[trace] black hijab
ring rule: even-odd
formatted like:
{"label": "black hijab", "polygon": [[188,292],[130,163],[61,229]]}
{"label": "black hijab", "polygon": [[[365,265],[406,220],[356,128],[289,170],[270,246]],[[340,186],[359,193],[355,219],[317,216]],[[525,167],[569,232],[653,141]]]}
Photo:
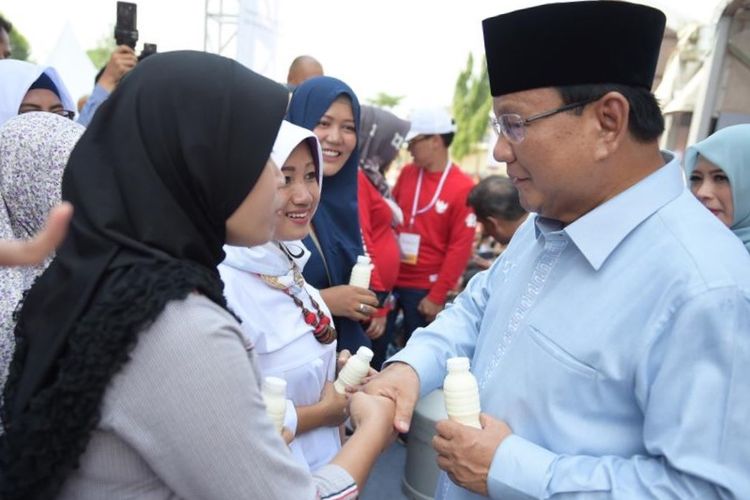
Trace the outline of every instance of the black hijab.
{"label": "black hijab", "polygon": [[54,498],[70,470],[76,466],[99,419],[99,408],[110,379],[124,366],[140,332],[155,320],[169,301],[182,299],[196,289],[221,306],[227,308],[216,266],[224,259],[225,222],[251,191],[266,163],[286,109],[288,94],[284,88],[229,59],[199,52],[174,52],[154,55],[139,63],[98,111],[71,155],[62,183],[62,196],[76,208],[70,231],[52,264],[27,294],[16,329],[17,347],[5,393],[3,412],[5,433],[0,440],[0,498]]}

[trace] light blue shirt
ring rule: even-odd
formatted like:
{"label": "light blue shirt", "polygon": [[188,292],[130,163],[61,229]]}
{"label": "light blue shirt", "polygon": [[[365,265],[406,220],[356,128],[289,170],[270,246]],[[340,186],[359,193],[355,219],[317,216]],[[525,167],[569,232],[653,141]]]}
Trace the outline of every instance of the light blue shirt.
{"label": "light blue shirt", "polygon": [[[442,385],[448,356],[469,356],[478,380],[483,412],[506,421],[514,432],[496,450],[487,482],[491,498],[597,498],[620,499],[659,498],[750,498],[750,257],[738,239],[686,190],[678,162],[666,153],[667,165],[564,228],[558,222],[533,216],[520,228],[505,252],[488,271],[478,274],[457,298],[430,326],[416,331],[406,348],[390,360],[410,363],[420,376],[422,396]],[[451,483],[443,473],[436,498],[467,499],[479,497]]]}
{"label": "light blue shirt", "polygon": [[110,94],[107,90],[97,83],[82,109],[77,121],[80,124],[86,127],[89,125],[96,111],[101,104],[107,100]]}

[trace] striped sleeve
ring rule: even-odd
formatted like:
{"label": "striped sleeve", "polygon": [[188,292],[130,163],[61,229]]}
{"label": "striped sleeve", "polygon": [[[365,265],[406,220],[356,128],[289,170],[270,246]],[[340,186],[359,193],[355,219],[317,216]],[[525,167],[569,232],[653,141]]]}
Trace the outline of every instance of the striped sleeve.
{"label": "striped sleeve", "polygon": [[317,490],[319,500],[346,500],[358,498],[359,490],[353,478],[340,466],[328,464],[318,469],[313,474],[314,480]]}

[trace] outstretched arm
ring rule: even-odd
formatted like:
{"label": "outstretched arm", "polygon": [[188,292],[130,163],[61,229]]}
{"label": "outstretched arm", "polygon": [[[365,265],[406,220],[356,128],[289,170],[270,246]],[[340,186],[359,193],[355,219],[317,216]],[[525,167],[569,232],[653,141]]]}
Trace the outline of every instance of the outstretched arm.
{"label": "outstretched arm", "polygon": [[51,210],[44,227],[36,236],[29,240],[0,240],[0,266],[30,266],[39,264],[55,250],[65,237],[73,211],[71,203],[63,202]]}

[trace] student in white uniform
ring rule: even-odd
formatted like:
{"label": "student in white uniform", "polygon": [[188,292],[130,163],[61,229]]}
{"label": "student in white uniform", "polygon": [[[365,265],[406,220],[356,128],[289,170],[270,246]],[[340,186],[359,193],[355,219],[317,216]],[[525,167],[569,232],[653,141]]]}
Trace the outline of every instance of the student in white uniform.
{"label": "student in white uniform", "polygon": [[300,240],[308,235],[312,218],[318,205],[322,183],[321,152],[317,138],[311,131],[284,121],[271,154],[273,161],[280,166],[286,181],[279,194],[285,201],[282,209],[278,211],[274,236],[275,241],[252,248],[225,246],[226,259],[219,266],[229,306],[243,321],[241,327],[249,346],[253,346],[263,375],[280,377],[287,381],[287,417],[284,425],[296,434],[289,447],[299,461],[314,470],[327,463],[335,456],[341,445],[338,427],[345,419],[346,397],[333,390],[336,364],[336,338],[329,310],[317,289],[306,283],[301,275],[309,253]]}

